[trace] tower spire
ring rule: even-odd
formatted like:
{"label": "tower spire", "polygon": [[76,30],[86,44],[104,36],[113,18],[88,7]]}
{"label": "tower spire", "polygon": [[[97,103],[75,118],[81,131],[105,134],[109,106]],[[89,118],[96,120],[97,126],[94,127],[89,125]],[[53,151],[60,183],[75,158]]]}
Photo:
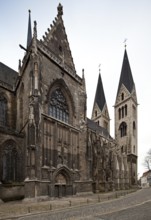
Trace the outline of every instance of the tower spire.
{"label": "tower spire", "polygon": [[128,57],[126,47],[125,49],[123,61],[121,72],[121,74],[118,88],[117,95],[118,95],[120,89],[122,85],[123,84],[127,89],[130,93],[131,93],[134,86],[134,83],[132,74],[130,66]]}
{"label": "tower spire", "polygon": [[95,98],[94,102],[97,103],[97,104],[99,107],[102,112],[104,106],[106,103],[105,95],[102,81],[101,77],[100,68],[100,64],[99,66],[99,74],[97,87],[96,91]]}
{"label": "tower spire", "polygon": [[27,49],[29,47],[32,39],[32,34],[31,21],[31,10],[28,10],[29,14],[28,22],[28,26],[27,39]]}
{"label": "tower spire", "polygon": [[92,117],[91,119],[95,122],[97,122],[100,126],[104,128],[109,132],[110,132],[110,121],[108,109],[105,96],[103,85],[101,77],[101,73],[100,64],[99,67],[99,73],[97,86],[96,91],[93,107],[92,113]]}

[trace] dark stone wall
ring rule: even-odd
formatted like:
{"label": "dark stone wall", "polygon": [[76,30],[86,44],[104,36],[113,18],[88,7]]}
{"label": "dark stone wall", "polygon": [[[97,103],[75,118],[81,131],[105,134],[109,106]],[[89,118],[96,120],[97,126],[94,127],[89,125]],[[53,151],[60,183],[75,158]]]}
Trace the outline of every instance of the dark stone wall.
{"label": "dark stone wall", "polygon": [[17,117],[16,112],[16,98],[15,93],[14,93],[3,88],[0,88],[0,95],[4,96],[7,101],[7,107],[6,114],[7,112],[6,119],[6,124],[5,128],[10,129],[15,129],[16,127],[16,115]]}

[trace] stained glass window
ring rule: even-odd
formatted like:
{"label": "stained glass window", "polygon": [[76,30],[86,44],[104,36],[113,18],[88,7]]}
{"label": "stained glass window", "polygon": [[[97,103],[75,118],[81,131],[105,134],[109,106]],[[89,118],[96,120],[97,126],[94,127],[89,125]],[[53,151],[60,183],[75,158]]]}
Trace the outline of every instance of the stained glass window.
{"label": "stained glass window", "polygon": [[49,115],[50,115],[58,119],[67,123],[69,123],[69,111],[66,99],[63,94],[61,90],[59,88],[55,90],[51,93],[51,94],[49,102]]}

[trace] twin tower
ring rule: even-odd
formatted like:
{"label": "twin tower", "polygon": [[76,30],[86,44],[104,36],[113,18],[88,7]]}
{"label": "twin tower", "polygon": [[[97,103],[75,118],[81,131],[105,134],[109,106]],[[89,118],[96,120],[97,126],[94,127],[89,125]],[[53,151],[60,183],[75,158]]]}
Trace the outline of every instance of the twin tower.
{"label": "twin tower", "polygon": [[[128,57],[126,48],[125,48],[123,61],[120,78],[114,107],[115,115],[115,141],[121,153],[126,153],[128,162],[130,162],[129,170],[135,170],[132,182],[136,179],[137,165],[137,149],[138,151],[137,142],[137,105],[138,107],[137,98],[135,84],[133,78]],[[96,122],[99,125],[106,129],[110,132],[110,119],[107,105],[101,77],[101,74],[99,74],[98,82],[95,97],[92,114],[92,120]]]}

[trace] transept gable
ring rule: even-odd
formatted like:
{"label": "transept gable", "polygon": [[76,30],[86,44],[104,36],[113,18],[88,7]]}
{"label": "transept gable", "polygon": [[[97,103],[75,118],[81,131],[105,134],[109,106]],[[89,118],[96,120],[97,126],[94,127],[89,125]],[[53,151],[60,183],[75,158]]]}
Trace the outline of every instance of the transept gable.
{"label": "transept gable", "polygon": [[53,22],[53,25],[51,25],[51,29],[48,28],[48,32],[45,32],[45,36],[43,36],[43,44],[52,52],[61,60],[63,65],[65,64],[74,71],[75,71],[75,68],[71,52],[67,36],[62,17],[63,13],[63,8],[61,4],[59,4],[58,8],[58,12],[57,16]]}

